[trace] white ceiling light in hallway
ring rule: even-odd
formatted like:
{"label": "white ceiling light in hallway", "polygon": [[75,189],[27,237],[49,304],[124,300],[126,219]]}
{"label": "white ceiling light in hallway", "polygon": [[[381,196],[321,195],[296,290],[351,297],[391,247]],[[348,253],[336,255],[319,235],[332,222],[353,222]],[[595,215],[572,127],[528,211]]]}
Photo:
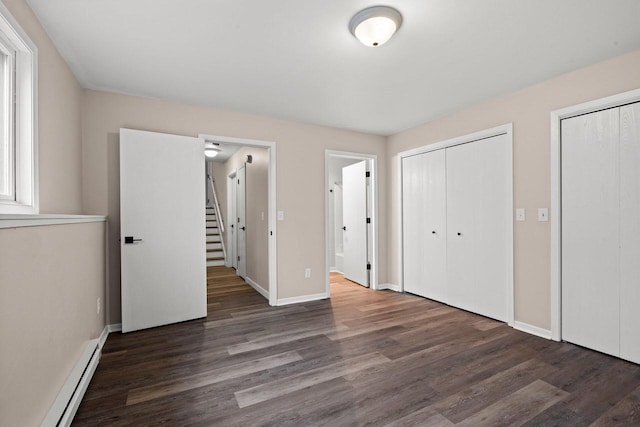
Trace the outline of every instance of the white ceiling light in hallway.
{"label": "white ceiling light in hallway", "polygon": [[366,46],[373,47],[377,47],[382,45],[390,39],[400,27],[402,22],[402,15],[396,9],[386,6],[374,6],[362,10],[354,15],[349,24],[350,32]]}

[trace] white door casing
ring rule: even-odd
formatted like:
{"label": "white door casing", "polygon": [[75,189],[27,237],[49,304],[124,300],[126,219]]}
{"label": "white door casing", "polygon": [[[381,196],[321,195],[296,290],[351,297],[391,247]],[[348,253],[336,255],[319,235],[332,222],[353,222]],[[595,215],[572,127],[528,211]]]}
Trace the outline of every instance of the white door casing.
{"label": "white door casing", "polygon": [[237,249],[236,226],[237,222],[236,209],[236,191],[237,187],[236,180],[236,174],[235,172],[227,177],[227,199],[228,219],[227,236],[228,248],[227,250],[229,259],[226,266],[237,269]]}
{"label": "white door casing", "polygon": [[[205,196],[204,157],[204,142],[196,138],[124,129],[120,129],[120,184],[122,331],[126,332],[204,317],[207,313],[206,298],[206,261],[205,210],[202,202]],[[128,236],[141,240],[134,243],[126,243]]]}
{"label": "white door casing", "polygon": [[620,357],[640,364],[640,261],[640,186],[640,102],[620,107],[620,169],[621,173],[620,188],[620,244],[621,251],[620,268],[621,279],[620,285]]}
{"label": "white door casing", "polygon": [[246,247],[247,243],[246,238],[247,235],[246,230],[246,166],[243,166],[238,169],[236,176],[237,187],[236,194],[236,211],[237,221],[236,225],[237,245],[237,274],[245,279],[247,272]]}
{"label": "white door casing", "polygon": [[447,302],[446,255],[446,184],[445,149],[404,157],[402,164],[403,212],[403,247],[404,290],[409,292],[443,302]]}
{"label": "white door casing", "polygon": [[366,180],[367,162],[362,161],[343,168],[342,172],[343,190],[343,217],[344,231],[343,235],[344,275],[347,279],[368,287],[367,256],[368,252],[367,231],[367,184]]}

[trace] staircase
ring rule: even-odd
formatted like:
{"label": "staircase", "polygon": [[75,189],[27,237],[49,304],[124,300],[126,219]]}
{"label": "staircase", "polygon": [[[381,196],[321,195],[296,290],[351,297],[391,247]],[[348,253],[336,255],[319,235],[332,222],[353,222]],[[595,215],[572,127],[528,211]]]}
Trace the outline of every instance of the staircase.
{"label": "staircase", "polygon": [[207,266],[225,266],[225,258],[221,240],[221,236],[216,214],[214,208],[206,207],[206,250]]}

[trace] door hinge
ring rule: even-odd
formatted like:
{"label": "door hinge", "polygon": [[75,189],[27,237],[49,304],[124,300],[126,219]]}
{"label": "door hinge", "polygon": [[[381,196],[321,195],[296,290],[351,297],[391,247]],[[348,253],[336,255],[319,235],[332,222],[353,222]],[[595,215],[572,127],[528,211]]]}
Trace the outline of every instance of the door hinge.
{"label": "door hinge", "polygon": [[366,171],[365,176],[367,178],[371,177],[370,176],[370,172],[368,171]]}
{"label": "door hinge", "polygon": [[240,261],[240,256],[236,257],[238,258],[238,261]]}
{"label": "door hinge", "polygon": [[273,232],[271,230],[270,233],[271,237],[273,234]]}
{"label": "door hinge", "polygon": [[238,178],[238,184],[240,184],[240,180]]}
{"label": "door hinge", "polygon": [[369,224],[371,223],[371,218],[366,218],[366,223]]}
{"label": "door hinge", "polygon": [[371,264],[369,263],[367,263],[367,270],[371,270]]}

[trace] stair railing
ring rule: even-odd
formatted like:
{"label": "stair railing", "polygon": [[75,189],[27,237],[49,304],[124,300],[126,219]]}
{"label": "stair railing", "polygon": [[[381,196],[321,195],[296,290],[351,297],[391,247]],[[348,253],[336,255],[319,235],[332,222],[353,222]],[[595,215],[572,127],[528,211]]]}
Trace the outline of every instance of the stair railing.
{"label": "stair railing", "polygon": [[[216,218],[219,227],[222,233],[224,233],[224,226],[220,208],[214,184],[212,177],[208,173],[207,178],[208,186],[210,191],[213,196],[214,203],[214,207],[216,214]],[[223,252],[226,261],[226,250],[224,240],[224,236],[220,233],[220,239]]]}

